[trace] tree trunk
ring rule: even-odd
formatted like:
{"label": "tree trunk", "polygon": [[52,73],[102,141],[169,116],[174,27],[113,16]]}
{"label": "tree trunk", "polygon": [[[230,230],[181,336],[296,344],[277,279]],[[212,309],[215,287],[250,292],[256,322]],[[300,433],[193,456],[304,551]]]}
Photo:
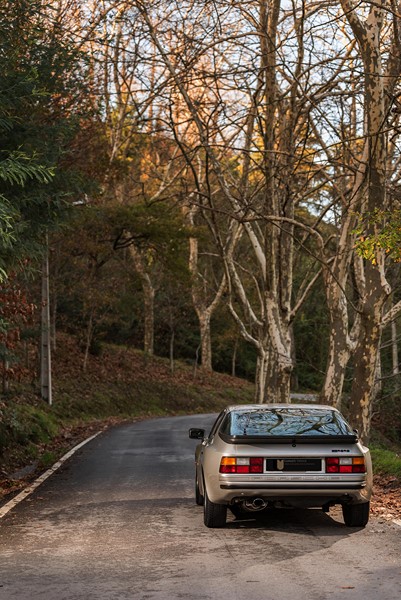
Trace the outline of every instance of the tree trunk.
{"label": "tree trunk", "polygon": [[212,371],[212,358],[211,335],[210,320],[210,316],[207,311],[197,311],[199,322],[200,327],[201,345],[201,363],[202,369],[208,371]]}
{"label": "tree trunk", "polygon": [[259,348],[258,350],[256,366],[255,383],[255,402],[260,404],[271,401],[266,395],[266,390],[267,376],[269,365],[269,353],[262,349],[264,348]]}
{"label": "tree trunk", "polygon": [[144,352],[150,355],[154,355],[154,306],[155,290],[150,280],[149,276],[145,275],[142,279],[142,286],[144,297]]}
{"label": "tree trunk", "polygon": [[379,342],[379,348],[377,354],[377,358],[374,383],[373,394],[373,400],[374,400],[381,394],[382,390],[382,369],[381,350],[380,352],[381,348],[380,349],[381,344]]}
{"label": "tree trunk", "polygon": [[[220,281],[218,289],[213,296],[208,288],[213,286],[204,286],[207,279],[207,273],[201,273],[199,261],[199,242],[197,238],[191,237],[189,241],[189,269],[192,277],[191,288],[191,293],[193,305],[198,318],[201,341],[201,368],[207,371],[212,371],[211,319],[213,314],[221,301],[222,295],[226,287],[224,274]],[[195,216],[198,210],[196,206],[188,210],[184,210],[184,215],[189,226],[194,228],[195,220]]]}
{"label": "tree trunk", "polygon": [[375,388],[375,379],[377,370],[378,354],[380,350],[381,330],[381,323],[383,308],[387,295],[381,281],[379,269],[368,261],[366,268],[366,288],[367,292],[361,313],[361,319],[360,332],[354,355],[354,372],[349,411],[349,418],[353,426],[357,428],[363,442],[367,443],[369,439]]}
{"label": "tree trunk", "polygon": [[268,361],[265,385],[265,401],[271,403],[290,403],[291,399],[290,394],[292,375],[292,370],[286,363],[282,363],[278,360],[273,358],[272,354],[270,351]]}
{"label": "tree trunk", "polygon": [[290,403],[290,389],[292,369],[285,356],[283,361],[280,357],[275,356],[275,350],[269,340],[266,343],[257,345],[257,359],[255,381],[255,400],[259,403]]}
{"label": "tree trunk", "polygon": [[237,336],[235,339],[234,345],[231,362],[231,373],[232,377],[236,377],[236,364],[238,347],[238,343],[239,341]]}
{"label": "tree trunk", "polygon": [[277,383],[276,402],[283,403],[290,403],[291,400],[290,395],[290,389],[291,381],[292,367],[285,363],[283,363],[277,373]]}
{"label": "tree trunk", "polygon": [[[361,339],[358,344],[354,357],[354,374],[349,411],[349,419],[353,426],[357,429],[362,440],[366,443],[369,439],[373,400],[373,392],[375,380],[377,357],[377,347],[380,337],[378,334],[377,327],[371,315],[366,315],[362,318],[361,331]],[[370,339],[370,343],[366,343],[366,338]]]}
{"label": "tree trunk", "polygon": [[143,295],[143,303],[144,311],[143,315],[144,321],[144,352],[150,355],[154,355],[154,307],[155,289],[153,285],[149,274],[147,271],[145,262],[138,249],[131,245],[129,248],[134,263],[135,269],[141,280]]}
{"label": "tree trunk", "polygon": [[[365,136],[368,143],[368,159],[365,164],[367,194],[361,209],[372,216],[377,209],[385,211],[389,209],[386,192],[387,140],[388,98],[399,76],[401,67],[399,38],[395,39],[388,63],[389,72],[382,68],[383,49],[381,45],[383,34],[383,25],[387,3],[382,0],[370,5],[369,12],[364,22],[360,19],[353,3],[349,0],[341,0],[344,11],[358,43],[360,56],[363,62],[364,78],[364,94]],[[360,287],[360,314],[361,326],[354,358],[354,376],[351,394],[350,417],[352,424],[358,428],[362,441],[367,442],[369,438],[374,392],[374,385],[381,334],[381,326],[384,304],[391,291],[385,277],[383,251],[376,248],[374,261],[366,261],[365,272]],[[376,223],[370,223],[367,228],[367,236],[374,236],[378,233]]]}
{"label": "tree trunk", "polygon": [[86,373],[88,358],[93,336],[93,329],[94,331],[93,323],[94,318],[93,320],[94,315],[92,310],[91,312],[88,321],[86,332],[85,348],[82,369]]}
{"label": "tree trunk", "polygon": [[348,322],[347,309],[345,305],[342,308],[337,305],[334,309],[334,303],[328,300],[328,304],[330,308],[330,330],[328,356],[324,384],[320,396],[320,401],[325,404],[341,409],[342,394],[346,368],[350,357],[350,346],[348,342]]}
{"label": "tree trunk", "polygon": [[274,376],[268,378],[268,387],[266,394],[269,402],[290,403],[290,392],[291,376],[293,368],[292,341],[291,326],[286,313],[282,313],[275,299],[271,300],[271,294],[266,295],[266,311],[268,323],[269,339],[270,350],[269,354],[271,359]]}

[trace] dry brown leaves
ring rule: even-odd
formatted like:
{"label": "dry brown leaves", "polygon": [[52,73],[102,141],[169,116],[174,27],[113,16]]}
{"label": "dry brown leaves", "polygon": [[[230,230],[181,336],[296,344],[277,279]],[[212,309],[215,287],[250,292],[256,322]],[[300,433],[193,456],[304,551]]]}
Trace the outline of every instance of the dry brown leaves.
{"label": "dry brown leaves", "polygon": [[374,478],[374,491],[371,506],[372,515],[386,520],[401,519],[401,480],[395,477],[376,475]]}

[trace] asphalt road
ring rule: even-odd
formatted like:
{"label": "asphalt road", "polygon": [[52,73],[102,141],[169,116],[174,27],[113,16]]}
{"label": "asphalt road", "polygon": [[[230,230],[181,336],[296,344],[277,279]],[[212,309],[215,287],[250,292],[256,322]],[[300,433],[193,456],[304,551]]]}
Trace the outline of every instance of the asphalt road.
{"label": "asphalt road", "polygon": [[344,527],[339,511],[327,515],[319,511],[286,510],[273,512],[261,520],[230,521],[225,529],[213,530],[205,528],[202,521],[202,509],[193,500],[193,455],[196,442],[188,439],[188,427],[210,426],[211,415],[158,419],[114,428],[99,436],[81,449],[54,475],[0,521],[0,600],[27,599],[56,600],[179,600],[345,600],[395,600],[401,597],[401,528],[394,524],[372,520],[363,531]]}

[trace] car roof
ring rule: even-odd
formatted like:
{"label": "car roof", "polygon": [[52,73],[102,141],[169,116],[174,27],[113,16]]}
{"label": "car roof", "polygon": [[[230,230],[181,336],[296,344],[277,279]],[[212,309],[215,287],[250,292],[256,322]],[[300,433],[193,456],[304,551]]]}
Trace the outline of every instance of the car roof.
{"label": "car roof", "polygon": [[304,403],[305,404],[293,403],[266,403],[262,404],[256,403],[258,404],[243,404],[228,406],[226,410],[230,411],[243,410],[261,410],[266,409],[289,408],[314,409],[318,409],[331,411],[335,411],[340,412],[334,407],[329,405]]}

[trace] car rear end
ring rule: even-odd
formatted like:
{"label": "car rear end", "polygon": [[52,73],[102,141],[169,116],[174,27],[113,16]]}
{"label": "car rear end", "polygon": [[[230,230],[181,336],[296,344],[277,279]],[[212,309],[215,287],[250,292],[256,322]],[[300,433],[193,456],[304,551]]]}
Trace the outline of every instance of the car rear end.
{"label": "car rear end", "polygon": [[317,507],[325,507],[336,504],[369,502],[372,489],[370,455],[368,450],[359,443],[349,445],[288,443],[290,444],[232,445],[216,440],[215,452],[209,452],[205,458],[205,482],[211,501],[218,503],[239,504],[248,509],[260,509],[268,506]]}
{"label": "car rear end", "polygon": [[327,511],[329,507],[338,504],[342,506],[345,523],[354,526],[365,526],[369,516],[369,502],[372,491],[372,469],[369,449],[363,446],[340,413],[331,407],[295,405],[240,406],[229,410],[215,434],[205,442],[199,462],[202,473],[204,493],[210,506],[228,506],[233,510],[259,511],[269,507],[287,507],[320,508]]}

